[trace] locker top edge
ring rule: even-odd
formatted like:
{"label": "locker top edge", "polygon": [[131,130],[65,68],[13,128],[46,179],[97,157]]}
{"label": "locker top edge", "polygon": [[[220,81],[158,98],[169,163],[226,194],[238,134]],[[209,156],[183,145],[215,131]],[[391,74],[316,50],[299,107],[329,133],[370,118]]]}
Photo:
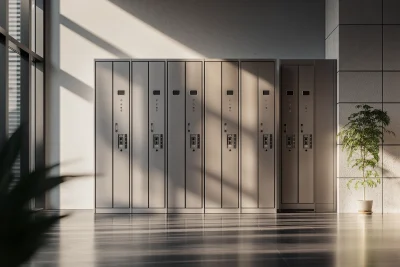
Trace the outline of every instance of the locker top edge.
{"label": "locker top edge", "polygon": [[233,61],[238,62],[276,62],[279,60],[277,59],[262,59],[258,58],[240,59],[233,59],[235,58],[227,59],[205,58],[179,58],[175,59],[173,58],[161,59],[157,59],[151,58],[153,59],[140,58],[134,59],[130,58],[122,59],[118,58],[114,59],[106,58],[108,59],[103,59],[99,58],[101,59],[94,59],[95,62],[124,62],[128,61],[137,62],[166,62],[170,61],[185,62],[225,62],[225,61],[229,62]]}

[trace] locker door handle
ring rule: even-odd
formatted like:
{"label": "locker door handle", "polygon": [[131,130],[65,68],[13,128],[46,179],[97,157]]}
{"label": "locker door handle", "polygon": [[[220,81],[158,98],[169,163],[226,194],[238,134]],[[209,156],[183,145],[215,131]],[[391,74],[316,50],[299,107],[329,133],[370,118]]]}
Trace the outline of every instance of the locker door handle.
{"label": "locker door handle", "polygon": [[118,123],[115,123],[115,132],[118,132]]}
{"label": "locker door handle", "polygon": [[284,124],[284,133],[288,132],[287,131],[287,126],[288,125]]}
{"label": "locker door handle", "polygon": [[301,124],[300,131],[301,129],[301,133],[303,133],[303,124]]}
{"label": "locker door handle", "polygon": [[151,125],[151,132],[154,132],[154,126],[152,122]]}

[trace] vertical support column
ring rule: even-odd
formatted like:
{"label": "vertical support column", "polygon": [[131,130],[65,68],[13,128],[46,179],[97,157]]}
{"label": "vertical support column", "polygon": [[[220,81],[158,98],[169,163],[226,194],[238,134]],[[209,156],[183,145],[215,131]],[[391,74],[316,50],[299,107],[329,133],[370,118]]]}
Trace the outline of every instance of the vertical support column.
{"label": "vertical support column", "polygon": [[281,165],[282,163],[281,182],[281,200],[283,204],[287,204],[298,203],[298,196],[299,198],[298,189],[299,185],[298,178],[298,147],[299,143],[297,139],[298,125],[298,66],[283,66],[281,70],[282,71],[281,78],[281,95],[282,103],[281,101],[282,129],[282,149],[281,154],[282,158]]}
{"label": "vertical support column", "polygon": [[148,162],[149,156],[149,139],[148,141],[149,133],[148,121],[149,117],[148,107],[149,95],[149,87],[148,83],[149,75],[149,62],[137,62],[133,61],[131,67],[132,68],[131,103],[131,159],[132,209],[146,209],[150,206],[148,202],[149,192],[148,187],[149,183],[148,170],[149,166]]}
{"label": "vertical support column", "polygon": [[259,163],[258,152],[259,139],[258,130],[259,111],[258,106],[258,69],[257,62],[242,62],[241,65],[241,142],[241,175],[242,179],[241,186],[241,207],[244,209],[253,209],[258,208],[258,198],[259,200],[258,190],[259,186],[258,181],[258,167]]}
{"label": "vertical support column", "polygon": [[130,208],[130,183],[129,179],[130,163],[129,141],[130,133],[130,108],[130,62],[114,62],[113,65],[113,128],[113,184],[113,208]]}
{"label": "vertical support column", "polygon": [[313,156],[314,118],[314,66],[299,66],[299,127],[298,132],[299,140],[298,144],[299,150],[299,203],[309,204],[314,203],[314,172],[313,170],[314,166],[313,162],[314,158]]}
{"label": "vertical support column", "polygon": [[222,125],[223,129],[222,140],[222,208],[239,208],[239,159],[238,155],[239,133],[238,129],[239,124],[238,120],[239,106],[239,94],[238,85],[239,79],[238,72],[239,62],[222,62]]}
{"label": "vertical support column", "polygon": [[112,109],[113,81],[113,62],[95,62],[95,137],[95,158],[96,160],[95,165],[96,181],[95,204],[96,208],[112,208],[113,204],[112,195],[113,197],[113,164],[112,150],[110,146],[113,142]]}
{"label": "vertical support column", "polygon": [[274,143],[275,125],[275,66],[274,62],[259,62],[258,79],[258,103],[259,124],[258,153],[259,157],[258,162],[258,181],[259,208],[275,208],[275,147]]}
{"label": "vertical support column", "polygon": [[186,162],[186,208],[199,209],[203,207],[203,174],[202,153],[203,147],[202,138],[203,132],[202,121],[202,110],[203,104],[202,97],[203,69],[202,62],[188,61],[186,64]]}
{"label": "vertical support column", "polygon": [[[0,34],[0,88],[3,88],[3,90],[0,90],[0,148],[7,139],[7,112],[8,108],[7,103],[8,95],[7,97],[8,87],[8,81],[7,83],[8,75],[8,67],[7,56],[8,48],[6,44],[6,38]],[[6,6],[2,4],[1,7]]]}
{"label": "vertical support column", "polygon": [[222,163],[221,138],[222,134],[221,129],[221,105],[222,101],[221,96],[222,69],[221,62],[205,62],[205,208],[214,209],[222,207],[222,200],[221,196],[222,188],[222,176],[221,169]]}
{"label": "vertical support column", "polygon": [[186,143],[185,124],[185,99],[186,95],[185,88],[185,62],[168,62],[168,149],[168,208],[185,208],[186,196],[185,187],[186,189],[185,158],[185,147]]}
{"label": "vertical support column", "polygon": [[149,142],[149,208],[165,208],[165,139],[166,141],[165,134],[165,62],[159,62],[155,61],[153,62],[149,62]]}

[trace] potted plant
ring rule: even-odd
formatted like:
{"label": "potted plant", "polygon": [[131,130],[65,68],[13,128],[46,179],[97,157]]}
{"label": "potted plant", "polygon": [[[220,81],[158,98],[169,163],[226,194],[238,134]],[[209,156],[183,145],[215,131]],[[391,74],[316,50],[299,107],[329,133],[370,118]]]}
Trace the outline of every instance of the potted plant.
{"label": "potted plant", "polygon": [[380,159],[379,154],[379,146],[381,141],[383,143],[384,133],[395,135],[393,132],[388,130],[387,127],[390,123],[390,118],[385,111],[380,110],[364,104],[364,105],[356,105],[357,111],[348,117],[349,122],[342,128],[338,135],[342,145],[342,151],[347,151],[347,161],[350,167],[359,169],[362,173],[362,178],[353,178],[348,181],[347,186],[349,189],[353,186],[356,190],[363,187],[363,200],[358,201],[360,213],[372,213],[373,200],[366,200],[366,187],[375,188],[381,183],[380,176],[377,170]]}

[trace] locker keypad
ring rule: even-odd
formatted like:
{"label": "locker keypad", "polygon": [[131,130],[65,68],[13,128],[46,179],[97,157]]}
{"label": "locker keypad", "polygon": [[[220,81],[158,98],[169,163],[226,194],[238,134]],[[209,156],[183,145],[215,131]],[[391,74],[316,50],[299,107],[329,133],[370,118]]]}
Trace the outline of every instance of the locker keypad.
{"label": "locker keypad", "polygon": [[237,135],[235,134],[227,134],[227,148],[228,148],[230,152],[232,148],[233,149],[236,149],[237,137]]}
{"label": "locker keypad", "polygon": [[266,151],[268,151],[268,149],[272,149],[272,136],[274,135],[270,134],[264,134],[263,137],[263,149]]}
{"label": "locker keypad", "polygon": [[194,152],[196,149],[200,149],[200,134],[191,134],[190,137],[190,147]]}
{"label": "locker keypad", "polygon": [[286,147],[290,149],[293,148],[297,147],[296,146],[296,144],[295,135],[286,135]]}
{"label": "locker keypad", "polygon": [[153,148],[157,150],[155,151],[158,151],[158,149],[163,149],[163,142],[164,142],[163,138],[163,134],[153,134]]}
{"label": "locker keypad", "polygon": [[307,134],[303,135],[303,148],[306,149],[311,149],[312,147],[312,135],[310,134]]}

